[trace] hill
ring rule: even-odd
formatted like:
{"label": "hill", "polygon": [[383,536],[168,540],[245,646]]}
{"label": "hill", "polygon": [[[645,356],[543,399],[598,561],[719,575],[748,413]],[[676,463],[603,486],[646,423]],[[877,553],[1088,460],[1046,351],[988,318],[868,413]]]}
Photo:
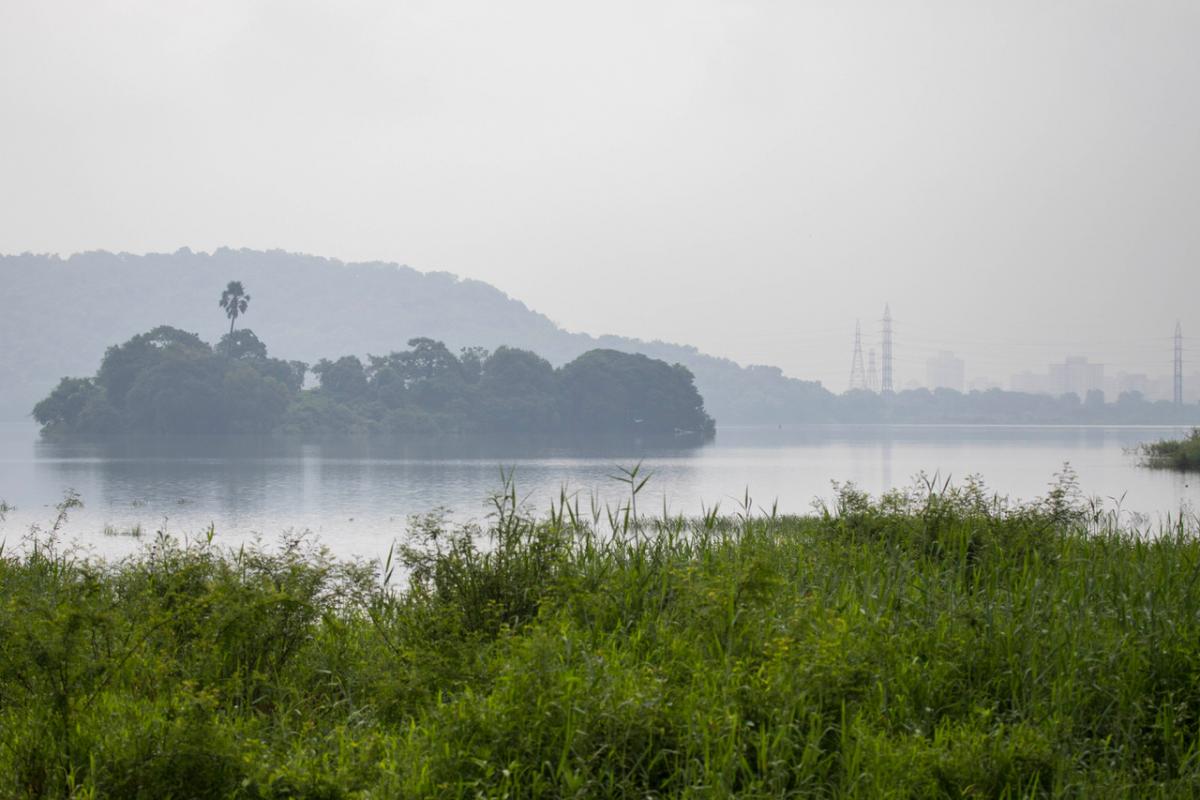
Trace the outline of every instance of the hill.
{"label": "hill", "polygon": [[559,367],[592,349],[607,349],[642,354],[690,368],[710,413],[722,424],[815,420],[813,408],[829,408],[833,397],[818,384],[787,378],[776,367],[746,367],[681,345],[613,336],[595,337],[565,330],[488,283],[381,262],[352,263],[296,253],[223,248],[207,254],[183,248],[171,254],[83,253],[67,257],[31,254],[0,256],[0,277],[5,307],[0,322],[0,420],[19,420],[65,376],[91,374],[108,345],[165,323],[215,341],[227,326],[216,299],[227,280],[242,280],[254,300],[246,321],[280,359],[313,362],[346,354],[383,354],[402,348],[410,338],[427,337],[445,342],[453,350],[474,345],[494,349],[502,345],[532,350]]}

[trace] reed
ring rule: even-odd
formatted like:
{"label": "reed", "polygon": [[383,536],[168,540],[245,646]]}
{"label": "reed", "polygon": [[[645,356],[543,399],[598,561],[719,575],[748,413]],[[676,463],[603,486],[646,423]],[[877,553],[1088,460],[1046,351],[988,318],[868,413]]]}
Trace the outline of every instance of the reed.
{"label": "reed", "polygon": [[47,533],[0,554],[0,797],[304,797],[771,796],[866,797],[1192,796],[1200,784],[1200,550],[1196,520],[1179,516],[1150,531],[1082,501],[1068,474],[1042,502],[1021,505],[990,495],[977,479],[959,486],[933,479],[875,499],[849,486],[802,518],[757,507],[747,492],[733,515],[711,508],[699,519],[633,512],[646,473],[637,468],[620,473],[631,494],[618,510],[564,491],[547,512],[528,511],[509,473],[484,525],[452,526],[436,513],[413,521],[411,533],[381,564],[338,560],[302,536],[228,551],[212,533],[191,542],[158,535],[135,557],[111,563],[82,559]]}
{"label": "reed", "polygon": [[1181,471],[1200,471],[1200,427],[1192,430],[1188,436],[1177,440],[1163,440],[1142,445],[1140,449],[1144,464],[1149,467],[1173,469]]}

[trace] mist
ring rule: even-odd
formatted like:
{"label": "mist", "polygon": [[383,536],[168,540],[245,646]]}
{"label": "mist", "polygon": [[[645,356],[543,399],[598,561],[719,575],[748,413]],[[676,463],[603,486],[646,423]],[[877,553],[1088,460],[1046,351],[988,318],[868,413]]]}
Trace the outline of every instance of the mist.
{"label": "mist", "polygon": [[1200,7],[1193,3],[730,3],[706,1],[651,4],[466,3],[8,2],[0,9],[0,221],[0,252],[173,252],[181,246],[279,248],[351,260],[385,260],[487,281],[570,330],[680,342],[745,363],[769,363],[840,392],[847,384],[855,319],[874,348],[885,302],[896,316],[896,385],[924,382],[927,358],[949,349],[965,360],[968,380],[985,376],[1007,388],[1011,374],[1082,354],[1116,372],[1169,373],[1174,322],[1200,335],[1194,300],[1200,287],[1200,105]]}
{"label": "mist", "polygon": [[1193,797],[1200,782],[1200,572],[1200,187],[1200,1],[663,0],[574,3],[545,0],[0,0],[0,798],[563,797]]}

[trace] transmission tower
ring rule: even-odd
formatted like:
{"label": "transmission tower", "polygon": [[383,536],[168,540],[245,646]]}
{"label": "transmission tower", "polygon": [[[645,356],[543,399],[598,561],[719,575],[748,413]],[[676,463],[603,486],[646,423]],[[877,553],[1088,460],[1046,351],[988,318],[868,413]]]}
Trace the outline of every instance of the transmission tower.
{"label": "transmission tower", "polygon": [[876,352],[874,348],[868,349],[867,376],[866,384],[868,389],[873,392],[879,393],[879,375],[876,362]]}
{"label": "transmission tower", "polygon": [[861,342],[861,328],[860,323],[856,320],[856,325],[853,354],[849,387],[851,390],[862,389],[866,389],[866,379],[863,361],[863,356]]}
{"label": "transmission tower", "polygon": [[1183,405],[1183,342],[1180,322],[1177,321],[1174,337],[1174,402],[1177,407]]}
{"label": "transmission tower", "polygon": [[882,380],[881,389],[883,393],[893,393],[893,375],[892,320],[889,305],[885,304],[885,310],[883,319],[882,340]]}

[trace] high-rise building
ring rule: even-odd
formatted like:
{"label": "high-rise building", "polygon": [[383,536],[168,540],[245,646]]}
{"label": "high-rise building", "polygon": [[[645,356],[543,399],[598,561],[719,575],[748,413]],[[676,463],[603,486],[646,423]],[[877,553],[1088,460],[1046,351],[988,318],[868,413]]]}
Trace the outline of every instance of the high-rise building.
{"label": "high-rise building", "polygon": [[1049,376],[1032,372],[1027,370],[1011,376],[1010,383],[1011,391],[1032,394],[1052,394]]}
{"label": "high-rise building", "polygon": [[931,388],[945,388],[963,392],[965,385],[965,363],[963,359],[956,357],[953,352],[941,351],[934,357],[927,360],[926,369],[927,385]]}
{"label": "high-rise building", "polygon": [[1070,356],[1062,363],[1049,365],[1050,389],[1052,394],[1061,395],[1072,393],[1083,399],[1092,391],[1104,391],[1104,364],[1090,363],[1086,357],[1078,356]]}

